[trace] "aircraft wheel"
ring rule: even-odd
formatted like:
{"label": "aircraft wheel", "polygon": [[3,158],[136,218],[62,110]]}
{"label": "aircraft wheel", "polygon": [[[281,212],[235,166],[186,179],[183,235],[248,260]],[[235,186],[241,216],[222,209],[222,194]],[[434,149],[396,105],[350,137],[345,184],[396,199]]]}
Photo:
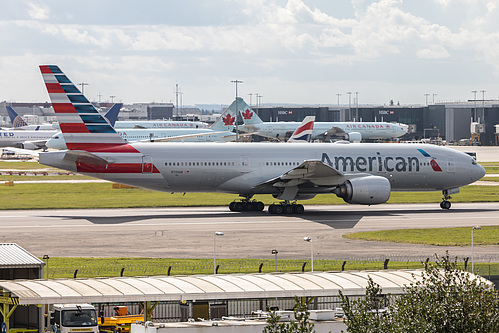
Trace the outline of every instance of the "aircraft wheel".
{"label": "aircraft wheel", "polygon": [[235,207],[235,202],[231,202],[229,205],[229,210],[234,212],[235,210],[236,212]]}
{"label": "aircraft wheel", "polygon": [[274,214],[281,215],[283,214],[283,206],[281,205],[274,205]]}
{"label": "aircraft wheel", "polygon": [[273,204],[272,204],[268,206],[268,210],[269,214],[275,214],[274,209],[275,209],[275,205]]}
{"label": "aircraft wheel", "polygon": [[236,210],[234,211],[241,212],[243,211],[245,207],[244,203],[240,202],[235,202],[234,208]]}
{"label": "aircraft wheel", "polygon": [[446,209],[447,210],[451,208],[451,202],[449,201],[444,200],[444,202],[443,200],[440,204],[440,206],[442,209]]}
{"label": "aircraft wheel", "polygon": [[283,209],[283,213],[286,214],[292,214],[294,213],[294,209],[292,205],[284,205]]}
{"label": "aircraft wheel", "polygon": [[244,210],[247,211],[254,211],[256,207],[255,203],[251,202],[246,202],[245,205]]}
{"label": "aircraft wheel", "polygon": [[263,211],[265,207],[263,203],[263,202],[260,201],[258,202],[253,203],[253,207],[255,211]]}
{"label": "aircraft wheel", "polygon": [[295,214],[303,214],[304,212],[304,206],[300,204],[296,204],[298,205],[294,205],[293,210]]}

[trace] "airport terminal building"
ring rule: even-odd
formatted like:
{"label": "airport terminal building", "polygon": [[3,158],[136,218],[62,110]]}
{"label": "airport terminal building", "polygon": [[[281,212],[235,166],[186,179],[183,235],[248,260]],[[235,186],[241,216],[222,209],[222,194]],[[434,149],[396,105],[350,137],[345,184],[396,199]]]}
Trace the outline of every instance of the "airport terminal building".
{"label": "airport terminal building", "polygon": [[[253,106],[253,110],[265,121],[302,121],[305,116],[316,116],[315,122],[356,121],[374,122],[379,121],[404,123],[409,126],[408,134],[401,138],[402,141],[410,140],[433,139],[444,140],[449,144],[499,145],[499,142],[494,125],[499,124],[499,100],[471,100],[464,102],[440,103],[424,106],[419,105],[413,106],[392,105],[374,106],[370,105],[332,106]],[[177,113],[171,103],[138,103],[124,106],[118,120],[143,120],[166,119],[174,118]],[[0,119],[3,126],[8,127],[9,121],[5,106],[10,105],[22,115],[38,116],[41,122],[55,120],[54,113],[49,103],[14,103],[0,102]],[[103,113],[110,107],[112,103],[102,103],[101,108]],[[193,112],[196,110],[188,109]]]}

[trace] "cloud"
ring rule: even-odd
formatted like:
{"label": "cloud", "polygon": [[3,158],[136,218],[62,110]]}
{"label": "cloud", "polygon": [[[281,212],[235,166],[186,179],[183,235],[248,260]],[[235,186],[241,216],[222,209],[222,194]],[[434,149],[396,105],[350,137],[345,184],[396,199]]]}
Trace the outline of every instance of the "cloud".
{"label": "cloud", "polygon": [[50,15],[50,10],[48,6],[41,4],[37,4],[29,1],[28,6],[29,6],[28,13],[30,17],[36,20],[45,20],[49,19]]}

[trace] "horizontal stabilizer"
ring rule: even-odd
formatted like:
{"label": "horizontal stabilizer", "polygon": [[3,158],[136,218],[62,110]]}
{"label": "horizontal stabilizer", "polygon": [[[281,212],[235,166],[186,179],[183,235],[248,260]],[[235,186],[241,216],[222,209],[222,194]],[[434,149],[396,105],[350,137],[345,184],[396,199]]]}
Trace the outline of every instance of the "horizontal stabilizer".
{"label": "horizontal stabilizer", "polygon": [[64,159],[74,162],[86,164],[97,165],[106,165],[111,163],[104,159],[89,152],[80,150],[70,150],[65,153]]}

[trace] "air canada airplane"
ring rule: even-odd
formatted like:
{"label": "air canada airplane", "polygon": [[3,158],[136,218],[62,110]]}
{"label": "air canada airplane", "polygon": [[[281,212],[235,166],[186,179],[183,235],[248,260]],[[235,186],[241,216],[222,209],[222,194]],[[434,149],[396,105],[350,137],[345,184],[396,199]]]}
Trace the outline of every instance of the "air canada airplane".
{"label": "air canada airplane", "polygon": [[[313,140],[318,139],[328,141],[332,138],[339,138],[353,142],[359,142],[364,139],[374,140],[377,139],[388,139],[397,138],[407,133],[407,125],[382,122],[315,122],[312,137]],[[295,130],[299,124],[298,122],[263,122],[261,118],[246,104],[242,98],[239,98],[238,103],[241,107],[240,109],[244,124],[243,126],[238,126],[239,130],[250,133],[256,133],[262,136],[272,138],[283,139]]]}
{"label": "air canada airplane", "polygon": [[61,128],[66,138],[68,150],[39,153],[39,163],[124,184],[165,192],[221,192],[238,194],[243,200],[231,202],[229,209],[233,211],[253,210],[260,211],[264,209],[263,202],[251,200],[255,194],[269,194],[282,201],[268,206],[271,214],[301,214],[305,208],[295,200],[311,199],[318,194],[335,194],[351,204],[381,204],[388,200],[392,191],[443,191],[442,209],[450,208],[449,196],[459,192],[459,188],[482,178],[486,171],[472,157],[464,153],[443,147],[430,145],[406,144],[350,143],[345,141],[338,143],[302,143],[286,144],[229,142],[200,144],[196,143],[127,142],[120,137],[56,65],[41,65],[40,69]]}

